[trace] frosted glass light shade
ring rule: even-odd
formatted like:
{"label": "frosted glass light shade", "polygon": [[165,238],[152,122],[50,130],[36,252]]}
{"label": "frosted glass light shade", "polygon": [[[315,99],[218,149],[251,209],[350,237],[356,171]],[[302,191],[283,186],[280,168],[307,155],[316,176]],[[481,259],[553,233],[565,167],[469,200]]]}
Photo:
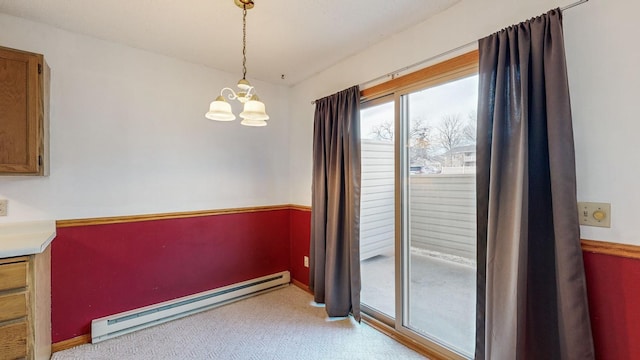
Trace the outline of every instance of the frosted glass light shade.
{"label": "frosted glass light shade", "polygon": [[241,121],[241,125],[258,127],[261,126],[266,126],[267,124],[268,123],[264,120],[254,120],[244,119]]}
{"label": "frosted glass light shade", "polygon": [[232,121],[236,119],[235,115],[231,112],[231,105],[227,102],[226,102],[222,96],[218,96],[215,101],[211,102],[209,111],[205,115],[205,117],[212,120],[223,121]]}
{"label": "frosted glass light shade", "polygon": [[264,103],[258,100],[252,99],[244,104],[243,112],[240,113],[240,117],[247,120],[256,121],[261,121],[268,120],[269,116],[266,114],[265,107]]}

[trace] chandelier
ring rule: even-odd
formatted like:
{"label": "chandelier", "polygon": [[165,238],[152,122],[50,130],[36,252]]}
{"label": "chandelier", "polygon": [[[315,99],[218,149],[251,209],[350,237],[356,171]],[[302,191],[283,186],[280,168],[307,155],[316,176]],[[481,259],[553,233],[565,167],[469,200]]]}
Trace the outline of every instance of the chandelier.
{"label": "chandelier", "polygon": [[214,101],[210,103],[209,111],[205,114],[206,118],[219,121],[233,121],[237,117],[232,113],[230,103],[225,100],[225,91],[228,100],[237,100],[243,104],[243,111],[238,115],[243,119],[241,124],[248,126],[266,126],[269,117],[266,113],[264,103],[260,101],[256,94],[255,89],[246,79],[247,68],[246,65],[246,20],[247,10],[251,9],[255,6],[253,0],[234,0],[234,3],[243,10],[243,45],[242,49],[243,61],[242,63],[243,75],[242,79],[237,83],[238,90],[237,92],[230,88],[226,87],[221,90],[219,95]]}

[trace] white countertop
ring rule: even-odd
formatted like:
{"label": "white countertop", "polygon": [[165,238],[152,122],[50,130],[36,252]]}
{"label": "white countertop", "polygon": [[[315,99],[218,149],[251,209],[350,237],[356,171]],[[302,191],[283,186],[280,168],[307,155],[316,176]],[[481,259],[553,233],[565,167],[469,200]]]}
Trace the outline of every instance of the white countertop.
{"label": "white countertop", "polygon": [[56,236],[56,228],[55,221],[49,221],[22,222],[12,223],[0,223],[0,258],[37,254],[43,252]]}

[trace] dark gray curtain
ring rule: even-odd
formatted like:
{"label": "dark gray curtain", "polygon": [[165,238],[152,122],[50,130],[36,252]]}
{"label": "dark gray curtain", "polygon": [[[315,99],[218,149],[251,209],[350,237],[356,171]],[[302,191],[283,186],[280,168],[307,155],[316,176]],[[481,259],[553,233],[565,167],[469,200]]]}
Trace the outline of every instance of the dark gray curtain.
{"label": "dark gray curtain", "polygon": [[477,154],[478,248],[478,290],[476,359],[594,359],[594,352],[589,317],[577,212],[573,133],[560,10],[553,10],[544,15],[506,29],[479,41],[479,97]]}
{"label": "dark gray curtain", "polygon": [[359,253],[360,164],[360,132],[359,128],[360,94],[358,85],[333,95],[317,100],[314,121],[312,198],[312,212],[310,258],[310,286],[316,302],[325,304],[328,315],[337,317],[348,316],[351,311],[356,320],[360,321],[360,291],[361,287]]}

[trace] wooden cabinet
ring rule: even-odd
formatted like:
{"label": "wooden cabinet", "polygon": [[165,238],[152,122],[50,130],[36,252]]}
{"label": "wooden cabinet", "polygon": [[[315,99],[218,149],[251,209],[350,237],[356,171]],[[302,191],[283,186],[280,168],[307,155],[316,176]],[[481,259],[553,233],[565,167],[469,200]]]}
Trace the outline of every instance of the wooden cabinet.
{"label": "wooden cabinet", "polygon": [[49,69],[42,55],[23,51],[0,47],[0,175],[48,175],[48,107]]}
{"label": "wooden cabinet", "polygon": [[50,286],[50,246],[42,253],[34,255],[0,259],[0,360],[27,359],[49,359],[51,354]]}

